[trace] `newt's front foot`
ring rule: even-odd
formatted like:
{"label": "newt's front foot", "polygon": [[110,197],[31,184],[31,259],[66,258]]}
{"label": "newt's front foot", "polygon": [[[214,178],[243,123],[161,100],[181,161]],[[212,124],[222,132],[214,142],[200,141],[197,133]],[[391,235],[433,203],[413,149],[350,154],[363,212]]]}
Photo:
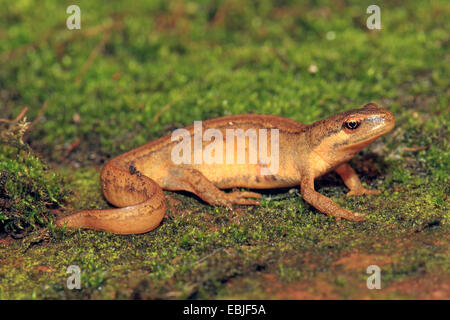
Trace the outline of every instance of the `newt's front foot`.
{"label": "newt's front foot", "polygon": [[361,221],[365,221],[366,220],[365,216],[366,214],[358,212],[350,212],[350,215],[345,218],[348,220],[357,222]]}
{"label": "newt's front foot", "polygon": [[301,191],[303,199],[310,204],[320,211],[328,215],[335,217],[336,221],[340,221],[340,219],[344,219],[352,221],[365,221],[364,214],[356,212],[352,212],[346,209],[341,207],[329,198],[321,194],[314,190],[314,178],[304,178],[301,184]]}

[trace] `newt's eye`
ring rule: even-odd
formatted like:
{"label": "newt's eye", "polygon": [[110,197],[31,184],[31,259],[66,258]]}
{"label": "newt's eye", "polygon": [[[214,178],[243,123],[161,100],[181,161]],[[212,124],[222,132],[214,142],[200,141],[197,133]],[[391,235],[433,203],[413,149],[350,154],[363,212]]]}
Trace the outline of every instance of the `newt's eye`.
{"label": "newt's eye", "polygon": [[350,130],[355,130],[360,124],[360,122],[359,121],[351,120],[350,121],[344,122],[344,127]]}

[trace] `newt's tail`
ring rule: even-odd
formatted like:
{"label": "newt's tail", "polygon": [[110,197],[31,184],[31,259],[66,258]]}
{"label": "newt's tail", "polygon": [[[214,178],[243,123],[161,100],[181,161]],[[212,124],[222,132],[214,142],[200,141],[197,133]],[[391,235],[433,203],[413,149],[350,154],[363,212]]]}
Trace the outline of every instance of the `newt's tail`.
{"label": "newt's tail", "polygon": [[141,174],[133,167],[128,168],[123,168],[119,165],[120,160],[116,158],[105,165],[101,174],[101,181],[103,193],[108,202],[118,207],[117,209],[96,209],[79,211],[67,216],[59,218],[55,224],[59,226],[66,226],[72,228],[85,228],[104,231],[119,234],[133,234],[144,233],[154,229],[159,225],[163,218],[166,210],[166,204],[163,192],[159,185],[151,179]]}

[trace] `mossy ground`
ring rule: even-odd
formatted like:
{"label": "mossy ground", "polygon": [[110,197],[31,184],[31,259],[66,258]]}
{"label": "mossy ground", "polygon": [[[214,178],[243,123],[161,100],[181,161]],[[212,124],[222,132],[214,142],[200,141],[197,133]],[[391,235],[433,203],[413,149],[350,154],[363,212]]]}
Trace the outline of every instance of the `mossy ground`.
{"label": "mossy ground", "polygon": [[[305,203],[297,192],[267,190],[260,207],[238,207],[234,212],[204,204],[190,194],[166,192],[174,199],[161,226],[148,234],[121,236],[95,231],[50,229],[49,236],[42,237],[42,228],[20,241],[4,236],[0,239],[0,299],[49,298],[75,299],[144,298],[289,298],[293,299],[340,298],[450,298],[448,178],[449,167],[448,128],[450,6],[447,1],[412,1],[380,4],[382,21],[381,31],[369,31],[365,26],[367,2],[320,1],[316,3],[289,1],[154,1],[133,6],[118,1],[102,5],[96,1],[80,1],[83,29],[71,32],[65,28],[66,4],[58,1],[1,1],[0,21],[0,118],[15,118],[25,105],[30,107],[27,116],[34,122],[26,140],[65,181],[64,189],[71,191],[65,210],[108,207],[99,189],[99,171],[105,160],[196,120],[217,116],[250,112],[282,115],[306,123],[376,100],[396,115],[396,129],[360,153],[352,162],[367,186],[383,191],[380,195],[345,199],[345,185],[333,173],[316,182],[317,189],[348,209],[368,213],[366,223],[336,222]],[[82,270],[81,290],[66,289],[66,268],[77,264]],[[377,264],[381,269],[381,290],[366,289],[366,267]],[[53,189],[56,180],[48,182]]]}

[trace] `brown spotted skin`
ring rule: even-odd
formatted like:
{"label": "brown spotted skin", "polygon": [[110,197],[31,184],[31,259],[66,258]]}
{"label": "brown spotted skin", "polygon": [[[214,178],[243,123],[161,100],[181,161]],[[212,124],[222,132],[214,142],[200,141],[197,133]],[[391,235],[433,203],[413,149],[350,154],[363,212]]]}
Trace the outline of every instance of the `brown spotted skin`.
{"label": "brown spotted skin", "polygon": [[[86,228],[124,234],[144,233],[157,227],[163,218],[166,210],[165,198],[162,190],[182,190],[192,192],[209,204],[226,206],[231,208],[233,204],[246,205],[258,205],[261,195],[254,192],[225,192],[219,189],[238,187],[261,189],[300,186],[303,199],[325,214],[354,221],[364,220],[363,214],[352,212],[341,207],[325,196],[314,190],[314,179],[334,169],[340,176],[350,191],[347,195],[362,195],[379,193],[364,188],[355,172],[347,163],[360,150],[394,127],[395,119],[391,113],[373,103],[369,103],[361,109],[347,111],[309,125],[305,125],[290,119],[269,115],[240,115],[224,117],[203,121],[203,134],[207,128],[218,129],[226,137],[226,129],[256,129],[267,129],[267,150],[271,150],[270,129],[279,129],[279,163],[278,170],[268,175],[261,175],[261,168],[269,166],[260,163],[248,164],[250,148],[249,139],[245,139],[246,155],[246,164],[226,164],[225,158],[222,164],[194,164],[193,140],[194,126],[186,127],[191,135],[192,155],[191,164],[174,164],[171,159],[172,148],[180,142],[171,140],[171,134],[114,158],[106,164],[101,173],[101,183],[103,193],[108,202],[119,208],[100,210],[83,210],[57,220],[57,225],[75,228]],[[203,141],[203,150],[209,144]]]}

